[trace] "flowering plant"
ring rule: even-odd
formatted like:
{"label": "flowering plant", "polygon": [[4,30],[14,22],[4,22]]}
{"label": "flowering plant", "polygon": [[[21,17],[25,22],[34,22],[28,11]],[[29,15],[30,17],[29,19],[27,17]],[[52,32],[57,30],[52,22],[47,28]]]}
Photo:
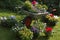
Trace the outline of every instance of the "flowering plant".
{"label": "flowering plant", "polygon": [[32,2],[32,3],[35,7],[36,4],[38,4],[38,2],[34,0]]}
{"label": "flowering plant", "polygon": [[46,36],[47,38],[48,36],[48,39],[51,34],[53,28],[48,26],[45,28],[45,32],[44,32]]}
{"label": "flowering plant", "polygon": [[57,17],[56,18],[53,14],[49,14],[44,16],[43,15],[42,20],[43,22],[47,23],[47,26],[55,26],[58,20]]}
{"label": "flowering plant", "polygon": [[51,32],[52,30],[52,28],[50,27],[46,27],[45,31],[47,32]]}
{"label": "flowering plant", "polygon": [[55,26],[57,21],[58,21],[54,16],[53,14],[50,14],[46,16],[47,22],[48,20],[47,24],[50,26]]}

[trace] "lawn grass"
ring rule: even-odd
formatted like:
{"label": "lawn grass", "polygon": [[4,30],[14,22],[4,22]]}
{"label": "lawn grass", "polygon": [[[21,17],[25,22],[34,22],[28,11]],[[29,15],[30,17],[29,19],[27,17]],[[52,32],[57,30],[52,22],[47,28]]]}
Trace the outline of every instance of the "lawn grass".
{"label": "lawn grass", "polygon": [[[9,29],[8,29],[4,27],[0,27],[0,40],[16,40],[16,36],[15,33]],[[59,21],[56,26],[55,26],[54,31],[57,31],[55,33],[53,33],[53,36],[50,37],[49,40],[60,40],[60,18],[59,18]],[[10,11],[0,11],[0,18],[1,16],[5,16],[8,17],[12,15],[15,15],[16,16],[17,20],[22,20],[26,15],[18,15],[15,13]],[[42,40],[45,40],[44,38]],[[40,38],[39,40],[41,40]],[[38,40],[38,39],[37,39]]]}
{"label": "lawn grass", "polygon": [[55,32],[56,30],[55,34],[54,32],[52,37],[50,37],[50,40],[60,40],[60,18],[57,20],[59,20],[57,24],[54,29]]}
{"label": "lawn grass", "polygon": [[22,20],[26,15],[22,15],[15,13],[11,11],[0,11],[0,17],[5,16],[8,18],[8,17],[12,15],[16,16],[17,21],[18,20]]}

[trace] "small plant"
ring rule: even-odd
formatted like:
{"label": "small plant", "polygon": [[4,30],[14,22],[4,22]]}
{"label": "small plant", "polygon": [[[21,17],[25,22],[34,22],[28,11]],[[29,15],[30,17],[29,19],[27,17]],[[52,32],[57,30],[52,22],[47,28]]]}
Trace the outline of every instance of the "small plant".
{"label": "small plant", "polygon": [[25,3],[23,7],[25,10],[29,10],[32,9],[32,5],[30,1],[25,1]]}
{"label": "small plant", "polygon": [[33,32],[32,32],[28,29],[25,27],[23,29],[19,31],[19,36],[21,39],[22,40],[31,40],[33,37]]}

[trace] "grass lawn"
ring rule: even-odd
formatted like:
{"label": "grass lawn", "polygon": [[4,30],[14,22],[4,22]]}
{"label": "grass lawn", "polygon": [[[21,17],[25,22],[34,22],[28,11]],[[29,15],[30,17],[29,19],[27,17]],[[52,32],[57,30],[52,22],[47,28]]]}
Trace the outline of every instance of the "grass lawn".
{"label": "grass lawn", "polygon": [[50,36],[50,40],[60,40],[60,19],[59,17],[59,22],[57,24],[54,29],[54,31],[56,31],[53,35],[51,38]]}
{"label": "grass lawn", "polygon": [[[0,40],[16,40],[16,35],[12,30],[5,28],[7,27],[1,27],[0,25]],[[16,16],[17,20],[21,20],[26,16],[24,15],[15,15],[17,14],[9,11],[0,11],[0,18],[2,16],[6,16],[7,18],[12,15]]]}
{"label": "grass lawn", "polygon": [[[16,40],[16,36],[14,32],[4,27],[0,27],[0,40]],[[53,34],[54,35],[50,37],[49,40],[60,40],[60,18],[59,21],[56,26],[55,25],[54,31],[57,31]],[[6,16],[7,17],[11,15],[15,15],[17,19],[17,20],[21,20],[26,16],[24,15],[18,15],[15,13],[8,11],[0,11],[0,18],[2,16]],[[41,40],[46,40],[44,38]],[[39,40],[40,40],[40,39],[39,38]]]}

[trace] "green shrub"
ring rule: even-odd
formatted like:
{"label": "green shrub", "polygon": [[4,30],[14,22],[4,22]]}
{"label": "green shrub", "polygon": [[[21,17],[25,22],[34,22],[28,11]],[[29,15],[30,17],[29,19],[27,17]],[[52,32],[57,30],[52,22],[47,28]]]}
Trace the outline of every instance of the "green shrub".
{"label": "green shrub", "polygon": [[12,10],[14,10],[15,7],[19,5],[19,6],[24,2],[22,2],[19,0],[1,0],[0,3],[0,8]]}
{"label": "green shrub", "polygon": [[23,29],[19,31],[19,36],[21,39],[22,40],[31,40],[33,38],[33,34],[30,30],[25,27]]}
{"label": "green shrub", "polygon": [[26,10],[32,9],[32,5],[30,1],[25,1],[23,9],[24,8]]}

